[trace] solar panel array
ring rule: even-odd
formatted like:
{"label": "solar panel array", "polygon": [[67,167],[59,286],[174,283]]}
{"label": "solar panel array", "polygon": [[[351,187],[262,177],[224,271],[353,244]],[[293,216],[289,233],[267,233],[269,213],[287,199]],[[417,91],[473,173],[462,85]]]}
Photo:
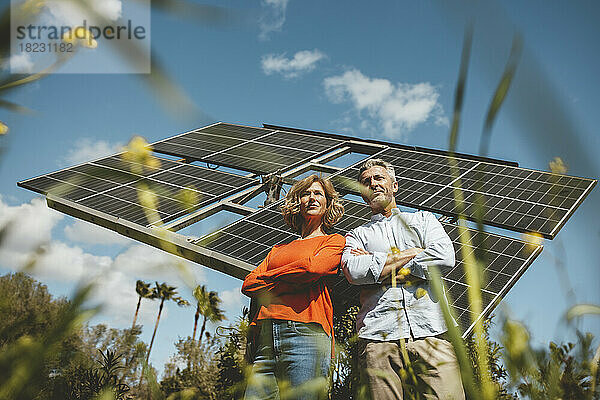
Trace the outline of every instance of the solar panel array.
{"label": "solar panel array", "polygon": [[[373,156],[389,162],[394,166],[399,188],[396,198],[397,203],[414,208],[436,212],[451,216],[458,216],[460,209],[455,200],[454,186],[457,182],[462,191],[464,200],[461,205],[464,215],[469,219],[474,220],[477,212],[477,197],[482,196],[484,204],[482,218],[484,223],[521,232],[538,232],[548,238],[553,238],[596,183],[595,180],[568,176],[466,159],[456,158],[454,174],[450,166],[450,157],[446,156],[404,149],[388,148]],[[359,166],[349,168],[339,175],[347,179],[357,180]],[[347,191],[358,193],[356,188],[349,187]]]}
{"label": "solar panel array", "polygon": [[[396,198],[398,204],[452,216],[460,213],[473,221],[478,211],[477,198],[484,198],[483,223],[522,232],[538,232],[552,239],[596,184],[595,180],[530,170],[490,160],[464,156],[454,158],[455,170],[451,169],[449,155],[427,150],[327,134],[271,126],[263,128],[218,123],[151,144],[155,152],[247,171],[262,175],[294,168],[343,146],[388,161],[395,167],[399,188]],[[156,166],[151,168],[115,155],[17,183],[23,187],[44,194],[50,194],[85,207],[73,214],[83,218],[93,211],[145,226],[171,221],[261,182],[257,179],[165,159],[151,158]],[[487,259],[485,271],[487,279],[482,291],[484,306],[483,316],[487,316],[541,251],[541,246],[497,235],[469,230],[473,244],[461,248],[458,227],[452,224],[442,224],[455,245],[457,264],[444,275],[445,284],[452,298],[452,305],[465,332],[469,332],[473,315],[468,308],[467,285],[465,281],[462,250],[484,254]],[[260,263],[274,245],[299,238],[285,224],[275,204],[250,215],[194,243],[209,250],[201,259],[210,261],[218,258],[223,271],[242,271]],[[346,213],[335,229],[341,234],[368,221],[372,212],[362,203],[345,201]],[[358,193],[356,164],[337,173],[331,178],[337,188],[349,193]],[[358,302],[357,289],[341,278],[334,283],[335,302]],[[460,186],[464,198],[459,208],[455,203],[454,185]],[[144,236],[136,236],[140,240],[153,243]]]}
{"label": "solar panel array", "polygon": [[337,139],[313,136],[305,134],[220,123],[189,132],[151,144],[155,152],[186,158],[192,161],[200,161],[248,171],[259,174],[267,174],[296,165],[309,160],[323,153],[327,153],[343,142]]}
{"label": "solar panel array", "polygon": [[[259,182],[255,179],[174,161],[154,158],[156,167],[148,167],[139,163],[125,160],[119,154],[20,182],[17,185],[45,195],[52,194],[101,212],[145,226],[150,224],[155,225],[173,220],[219,199],[220,199]],[[148,202],[141,202],[139,198],[151,193]],[[155,205],[152,199],[155,194],[157,201]],[[184,199],[186,191],[191,195]]]}
{"label": "solar panel array", "polygon": [[[229,255],[239,260],[256,265],[263,260],[274,245],[289,242],[300,237],[285,225],[277,204],[276,204],[255,213],[195,242],[197,245]],[[518,240],[468,229],[473,244],[464,249],[470,253],[482,248],[484,242],[488,259],[486,268],[487,282],[482,289],[484,316],[489,314],[497,302],[502,298],[541,251],[541,246],[528,244]],[[456,254],[456,265],[446,273],[443,279],[453,301],[451,302],[464,332],[468,331],[472,323],[473,313],[469,310],[467,292],[468,286],[465,281],[463,259],[458,229],[457,225],[442,223],[453,242]],[[371,209],[363,203],[345,200],[345,216],[336,227],[335,232],[344,235],[347,231],[370,221]],[[333,285],[331,293],[336,303],[357,304],[359,297],[357,286],[350,286],[341,276]]]}

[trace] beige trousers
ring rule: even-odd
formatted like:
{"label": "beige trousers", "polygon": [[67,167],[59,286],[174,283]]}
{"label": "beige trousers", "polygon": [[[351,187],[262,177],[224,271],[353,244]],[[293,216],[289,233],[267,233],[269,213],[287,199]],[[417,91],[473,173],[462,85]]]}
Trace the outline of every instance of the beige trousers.
{"label": "beige trousers", "polygon": [[452,345],[448,341],[435,337],[429,337],[414,340],[410,339],[404,340],[409,359],[417,379],[416,383],[405,370],[405,364],[400,341],[383,342],[360,340],[360,355],[361,371],[368,384],[368,390],[373,400],[403,399],[404,388],[402,382],[405,378],[404,386],[410,390],[419,390],[426,399],[464,400],[465,398],[460,375],[460,371]]}

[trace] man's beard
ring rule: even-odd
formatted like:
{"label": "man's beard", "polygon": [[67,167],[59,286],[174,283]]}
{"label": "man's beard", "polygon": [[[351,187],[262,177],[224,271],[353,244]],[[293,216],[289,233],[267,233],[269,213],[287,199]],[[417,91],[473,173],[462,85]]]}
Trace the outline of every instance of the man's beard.
{"label": "man's beard", "polygon": [[386,208],[392,200],[392,196],[389,195],[385,193],[376,193],[371,199],[369,203],[372,208],[376,209],[380,209],[382,210]]}

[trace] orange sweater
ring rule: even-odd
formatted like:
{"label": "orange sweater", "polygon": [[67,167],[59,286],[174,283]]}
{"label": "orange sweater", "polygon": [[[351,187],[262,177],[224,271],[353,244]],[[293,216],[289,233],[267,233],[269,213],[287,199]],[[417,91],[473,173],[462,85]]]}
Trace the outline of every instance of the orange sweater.
{"label": "orange sweater", "polygon": [[327,334],[331,336],[333,325],[333,308],[328,287],[321,278],[336,274],[345,242],[344,237],[338,234],[334,234],[293,241],[287,244],[274,246],[262,263],[246,277],[242,286],[242,292],[250,297],[260,297],[259,303],[260,307],[254,321],[265,319],[273,319],[288,320],[306,323],[312,322],[319,323]]}

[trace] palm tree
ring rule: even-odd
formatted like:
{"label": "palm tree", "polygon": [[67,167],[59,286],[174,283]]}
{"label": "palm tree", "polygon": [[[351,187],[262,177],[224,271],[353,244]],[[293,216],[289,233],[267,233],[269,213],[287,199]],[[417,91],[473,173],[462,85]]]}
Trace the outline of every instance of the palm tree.
{"label": "palm tree", "polygon": [[[160,284],[157,282],[155,282],[155,287],[152,292],[152,298],[160,298],[161,300],[158,313],[156,322],[144,365],[144,370],[148,366],[149,358],[153,344],[157,330],[160,321],[160,317],[163,309],[164,302],[167,300],[176,300],[181,298],[175,297],[176,293],[176,287],[172,286],[169,286],[164,282]],[[144,371],[143,369],[140,379],[139,385],[140,387],[143,380],[144,375]]]}
{"label": "palm tree", "polygon": [[212,291],[208,292],[204,285],[194,288],[193,295],[197,301],[197,307],[195,315],[193,335],[191,340],[195,340],[195,336],[199,317],[201,315],[204,317],[198,341],[199,346],[200,345],[206,326],[207,320],[214,323],[225,319],[223,310],[219,307],[222,301],[218,296],[218,292]]}
{"label": "palm tree", "polygon": [[137,280],[136,285],[136,291],[138,295],[138,301],[136,309],[134,316],[132,327],[132,332],[135,327],[141,303],[142,298],[153,298],[153,291],[150,287],[150,283],[146,283],[141,280]]}
{"label": "palm tree", "polygon": [[[150,283],[147,283],[141,280],[137,280],[136,285],[136,291],[138,295],[138,301],[136,309],[134,316],[131,330],[128,335],[127,339],[131,346],[135,341],[135,335],[140,333],[134,331],[141,303],[142,298],[153,299],[157,298],[154,288],[150,289]],[[125,367],[128,369],[135,359],[136,353],[132,352],[131,356],[126,362]],[[123,383],[122,382],[125,377],[125,374],[123,374],[119,383]]]}

